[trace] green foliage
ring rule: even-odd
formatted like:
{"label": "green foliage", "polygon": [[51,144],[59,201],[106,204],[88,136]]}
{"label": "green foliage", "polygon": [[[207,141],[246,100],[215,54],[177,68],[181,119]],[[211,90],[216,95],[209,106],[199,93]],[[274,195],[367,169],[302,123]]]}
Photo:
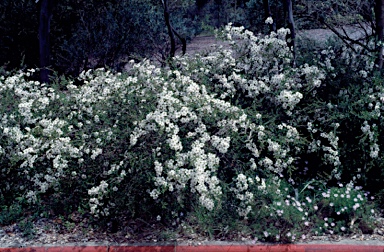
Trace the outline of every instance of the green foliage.
{"label": "green foliage", "polygon": [[361,22],[368,22],[373,20],[373,11],[374,1],[368,0],[359,0],[351,2],[342,0],[343,1],[338,0],[312,1],[304,1],[300,0],[296,2],[297,16],[307,20],[310,18],[311,22],[305,24],[304,27],[308,28],[314,25],[317,22],[314,20],[321,20],[325,22],[334,26],[346,25],[355,24]]}
{"label": "green foliage", "polygon": [[[153,53],[154,45],[162,43],[162,39],[158,39],[164,31],[161,20],[161,9],[150,4],[144,1],[109,1],[105,2],[95,1],[90,1],[86,3],[73,2],[57,6],[57,14],[53,17],[52,32],[53,39],[54,37],[52,54],[55,60],[54,65],[61,69],[65,70],[64,72],[73,74],[77,76],[82,70],[107,66],[117,69],[121,69],[124,64],[131,58],[136,58],[147,57]],[[73,24],[68,27],[68,23]]]}
{"label": "green foliage", "polygon": [[[164,48],[167,42],[167,32],[163,17],[163,12],[160,1],[139,1],[135,0],[117,1],[98,1],[92,0],[85,3],[81,1],[60,1],[54,10],[50,28],[51,50],[51,68],[67,75],[77,76],[82,70],[91,69],[107,66],[116,70],[121,70],[130,59],[139,60],[150,57]],[[4,52],[0,58],[0,65],[7,65],[8,69],[19,68],[21,60],[29,68],[39,66],[38,28],[39,22],[39,5],[32,1],[6,1],[0,4],[1,36],[0,47]],[[171,14],[173,26],[183,37],[189,39],[201,30],[196,20],[189,14],[193,8],[190,3],[182,6],[176,5]]]}
{"label": "green foliage", "polygon": [[[352,180],[354,177],[359,178],[359,182],[368,190],[377,192],[377,187],[382,175],[383,164],[378,143],[382,142],[382,120],[378,119],[381,117],[383,86],[383,78],[379,74],[375,72],[374,65],[375,55],[364,54],[363,49],[357,46],[352,50],[348,48],[340,46],[340,44],[333,44],[333,47],[320,51],[317,55],[317,64],[327,71],[327,85],[319,89],[318,96],[323,100],[324,111],[318,110],[321,115],[339,124],[338,131],[339,141],[343,147],[340,152],[344,180]],[[358,60],[355,55],[362,55]],[[353,155],[360,158],[351,158]],[[373,43],[368,45],[373,47]],[[323,124],[321,121],[317,124]]]}
{"label": "green foliage", "polygon": [[22,67],[25,65],[36,67],[37,60],[39,54],[37,37],[38,31],[38,14],[35,2],[30,0],[23,0],[17,1],[5,0],[0,2],[0,47],[2,52],[0,56],[0,66],[6,66],[8,70],[16,68],[20,68],[20,63],[22,62]]}
{"label": "green foliage", "polygon": [[2,204],[2,207],[0,215],[0,225],[9,225],[13,223],[17,222],[22,218],[23,214],[23,209],[20,203],[18,202],[15,203],[9,206]]}
{"label": "green foliage", "polygon": [[18,227],[22,233],[24,237],[29,238],[27,239],[32,239],[34,237],[35,233],[34,226],[33,228],[33,223],[30,219],[26,218],[18,223]]}

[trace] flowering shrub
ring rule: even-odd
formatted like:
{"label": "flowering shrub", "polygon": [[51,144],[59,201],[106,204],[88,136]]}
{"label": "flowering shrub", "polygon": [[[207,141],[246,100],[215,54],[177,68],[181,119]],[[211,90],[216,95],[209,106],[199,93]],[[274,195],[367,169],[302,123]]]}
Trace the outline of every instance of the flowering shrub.
{"label": "flowering shrub", "polygon": [[[220,36],[230,41],[227,50],[220,48],[195,56],[175,57],[172,68],[159,68],[145,61],[136,64],[131,61],[131,69],[126,73],[113,73],[104,69],[84,72],[77,79],[83,84],[77,87],[72,79],[58,78],[51,87],[29,79],[34,70],[16,73],[1,79],[0,92],[3,105],[0,109],[1,116],[0,161],[3,167],[0,174],[1,204],[11,205],[13,198],[5,195],[21,197],[31,204],[64,204],[69,212],[79,208],[84,209],[97,218],[143,215],[150,219],[166,221],[179,211],[217,219],[223,214],[237,220],[247,221],[252,232],[260,239],[290,241],[301,238],[320,223],[324,228],[316,232],[334,232],[325,223],[342,231],[352,230],[362,217],[368,223],[372,214],[370,205],[362,190],[351,185],[340,188],[334,186],[346,181],[366,182],[369,178],[368,171],[360,171],[352,178],[358,167],[369,166],[382,168],[380,147],[382,123],[380,119],[384,94],[381,79],[373,75],[371,68],[358,72],[353,81],[373,81],[375,87],[361,87],[354,83],[348,83],[356,89],[348,89],[341,81],[333,53],[321,53],[326,59],[314,65],[305,64],[293,66],[291,52],[285,40],[288,29],[282,29],[267,36],[257,36],[246,30],[228,25]],[[349,140],[351,132],[362,132],[357,139]],[[315,180],[321,188],[310,186]]]}
{"label": "flowering shrub", "polygon": [[338,187],[333,187],[322,193],[323,198],[319,203],[323,209],[320,209],[321,215],[317,222],[317,226],[320,233],[331,233],[348,232],[353,231],[362,226],[369,229],[372,233],[372,226],[369,226],[369,222],[365,218],[367,215],[374,214],[375,211],[370,206],[366,206],[368,198],[368,194],[361,191],[361,187],[355,186],[352,181],[345,186],[340,183]]}
{"label": "flowering shrub", "polygon": [[359,187],[354,187],[352,181],[344,187],[340,184],[341,187],[334,187],[324,190],[309,185],[302,197],[287,195],[288,189],[286,186],[283,190],[276,189],[275,196],[271,204],[262,207],[267,207],[264,218],[269,219],[267,223],[279,223],[276,225],[270,226],[269,229],[259,233],[259,237],[264,237],[270,240],[294,241],[298,239],[306,239],[306,235],[312,231],[315,234],[327,234],[348,233],[356,230],[362,226],[373,231],[372,227],[368,224],[373,221],[365,218],[375,213],[371,205],[367,204],[367,194],[362,192]]}
{"label": "flowering shrub", "polygon": [[[360,179],[359,183],[369,190],[377,191],[378,181],[381,179],[383,166],[380,144],[383,140],[381,113],[384,108],[382,105],[383,87],[383,79],[376,71],[374,65],[375,55],[366,54],[358,45],[353,48],[340,47],[332,48],[330,47],[319,52],[316,58],[318,59],[317,65],[326,71],[326,81],[327,85],[318,90],[318,96],[324,103],[324,109],[318,109],[318,113],[323,117],[323,122],[317,121],[317,125],[321,125],[330,120],[335,126],[337,123],[337,134],[339,145],[340,168],[343,172],[342,176],[344,181],[348,181],[354,179],[354,177]],[[374,44],[370,41],[367,46],[373,48]],[[328,120],[324,120],[327,116]]]}

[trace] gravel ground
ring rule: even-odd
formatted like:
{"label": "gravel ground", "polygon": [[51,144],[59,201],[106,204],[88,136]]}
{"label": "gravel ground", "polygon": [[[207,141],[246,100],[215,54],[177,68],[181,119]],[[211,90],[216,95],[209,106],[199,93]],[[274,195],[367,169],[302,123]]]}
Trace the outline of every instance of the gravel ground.
{"label": "gravel ground", "polygon": [[[167,230],[159,224],[150,224],[139,220],[135,222],[128,222],[118,231],[113,233],[103,230],[103,231],[92,229],[87,225],[85,220],[70,222],[60,222],[59,219],[54,220],[46,219],[41,219],[33,224],[33,234],[21,230],[20,226],[16,224],[0,227],[0,247],[26,247],[46,245],[52,246],[73,245],[90,245],[94,244],[103,245],[149,244],[156,245],[170,244],[189,245],[212,245],[233,243],[240,244],[263,244],[248,236],[243,236],[240,234],[229,237],[223,237],[212,240],[194,233],[190,233],[181,231],[174,232]],[[372,234],[352,234],[344,236],[334,235],[309,236],[304,239],[299,239],[294,243],[301,244],[347,244],[370,245],[384,245],[384,218],[377,218],[377,226]]]}

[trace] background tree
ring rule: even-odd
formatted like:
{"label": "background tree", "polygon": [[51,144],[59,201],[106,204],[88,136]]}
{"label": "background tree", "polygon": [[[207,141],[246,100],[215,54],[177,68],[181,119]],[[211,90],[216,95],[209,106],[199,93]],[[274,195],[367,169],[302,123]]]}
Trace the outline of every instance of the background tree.
{"label": "background tree", "polygon": [[292,0],[283,0],[284,2],[284,11],[285,19],[287,23],[287,27],[289,28],[290,32],[291,33],[287,35],[288,46],[291,48],[293,55],[293,65],[297,64],[296,63],[296,48],[295,43],[296,31],[294,19],[293,14]]}
{"label": "background tree", "polygon": [[[148,58],[153,56],[155,52],[162,50],[169,43],[167,29],[164,23],[164,14],[162,4],[157,0],[125,0],[121,1],[113,0],[106,1],[90,0],[85,2],[80,0],[67,0],[57,1],[54,17],[46,12],[42,12],[46,24],[45,29],[50,25],[50,41],[46,40],[41,41],[49,42],[51,51],[50,57],[40,57],[46,61],[42,65],[39,60],[39,34],[40,8],[44,5],[42,0],[36,5],[35,1],[29,0],[12,1],[6,0],[0,2],[0,48],[4,52],[0,56],[0,65],[10,69],[19,68],[21,63],[27,67],[36,67],[49,65],[61,74],[67,74],[75,76],[85,69],[107,66],[120,71],[128,60]],[[194,1],[179,7],[171,1],[170,9],[172,13],[170,20],[175,31],[188,40],[200,31],[198,19],[194,19],[191,11],[195,6]],[[46,51],[43,55],[47,55]]]}
{"label": "background tree", "polygon": [[39,44],[40,66],[41,70],[40,71],[40,81],[44,83],[49,83],[49,71],[48,67],[50,66],[50,25],[53,13],[54,6],[56,5],[56,0],[40,0],[40,9],[39,32]]}
{"label": "background tree", "polygon": [[0,3],[0,49],[2,53],[0,53],[0,65],[8,69],[23,68],[27,65],[31,67],[38,67],[39,65],[38,61],[39,57],[38,32],[39,16],[38,9],[36,6],[35,1],[25,0],[20,0],[16,1],[10,0],[2,0]]}
{"label": "background tree", "polygon": [[374,6],[375,14],[375,21],[376,28],[375,26],[376,38],[378,43],[377,50],[378,55],[377,60],[377,64],[380,71],[383,67],[383,53],[384,33],[384,0],[375,0],[375,8]]}
{"label": "background tree", "polygon": [[[306,0],[230,0],[167,0],[163,2],[156,0],[110,0],[106,1],[90,0],[85,2],[80,0],[65,0],[57,1],[54,17],[48,12],[40,11],[44,3],[51,3],[57,0],[40,0],[38,7],[34,0],[21,0],[17,1],[3,0],[0,4],[0,48],[3,52],[0,56],[0,65],[10,68],[20,67],[21,61],[24,66],[45,68],[49,66],[60,73],[77,76],[84,69],[108,66],[120,71],[129,59],[151,58],[157,51],[167,57],[173,55],[178,44],[182,46],[187,41],[202,31],[203,27],[218,28],[230,22],[244,27],[257,33],[266,33],[270,30],[288,26],[291,30],[291,35],[295,35],[295,25],[300,29],[307,28],[327,27],[332,30],[349,46],[356,44],[363,46],[367,52],[378,52],[378,67],[382,68],[382,60],[379,51],[383,50],[379,43],[376,48],[369,48],[369,41],[375,36],[376,41],[382,41],[382,32],[383,28],[381,14],[383,4],[381,0],[326,0],[322,1]],[[359,26],[365,35],[360,39],[350,37],[348,31],[343,31],[343,25]],[[45,31],[50,26],[50,39],[44,39],[44,34],[39,34],[39,24],[45,24]],[[265,27],[266,14],[273,16],[275,27]],[[39,56],[39,48],[51,48],[51,55],[47,58],[48,52],[41,50],[43,54]],[[39,46],[39,42],[48,42],[49,46]],[[46,72],[42,71],[42,75],[47,82]],[[42,10],[50,10],[49,5]],[[40,23],[40,16],[45,22]],[[174,37],[174,43],[170,37]]]}
{"label": "background tree", "polygon": [[[384,1],[380,0],[359,0],[355,1],[343,0],[328,0],[324,1],[296,1],[300,11],[299,17],[304,20],[310,20],[313,25],[322,26],[332,30],[337,37],[347,46],[354,50],[354,45],[358,45],[364,49],[366,53],[376,53],[377,57],[376,61],[377,69],[382,71],[383,65],[383,46],[382,44],[384,31]],[[376,45],[372,48],[369,43],[374,40]],[[357,30],[359,32],[352,32]]]}
{"label": "background tree", "polygon": [[[164,13],[164,18],[170,40],[170,44],[171,46],[169,54],[170,59],[171,58],[175,56],[176,49],[176,45],[175,36],[181,41],[182,45],[182,54],[185,54],[186,50],[186,39],[184,38],[178,33],[176,31],[173,27],[170,20],[170,16],[169,1],[167,0],[161,0],[162,2]],[[190,4],[190,2],[184,1],[181,2],[185,4]]]}
{"label": "background tree", "polygon": [[[69,14],[60,16],[60,19],[56,19],[57,31],[54,52],[57,67],[72,75],[77,75],[84,69],[103,67],[107,66],[120,71],[129,59],[135,59],[139,60],[146,57],[150,57],[159,48],[156,46],[165,43],[166,39],[166,30],[161,22],[158,21],[162,19],[162,8],[154,2],[148,1],[129,0],[123,1],[103,1],[91,0],[86,2],[78,1],[72,1],[65,5],[59,6],[59,12]],[[73,24],[70,26],[62,24]]]}

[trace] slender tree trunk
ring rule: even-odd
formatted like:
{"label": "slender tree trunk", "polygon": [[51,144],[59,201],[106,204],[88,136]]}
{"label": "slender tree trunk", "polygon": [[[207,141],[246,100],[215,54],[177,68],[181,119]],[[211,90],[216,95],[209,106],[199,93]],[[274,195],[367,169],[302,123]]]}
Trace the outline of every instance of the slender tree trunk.
{"label": "slender tree trunk", "polygon": [[379,70],[382,70],[383,64],[383,56],[384,28],[384,0],[375,0],[375,5],[374,9],[375,13],[376,31],[376,38],[379,45],[377,49],[378,54],[377,59],[377,65]]}
{"label": "slender tree trunk", "polygon": [[40,12],[39,35],[39,39],[40,61],[40,69],[41,67],[40,76],[40,81],[44,83],[49,83],[49,72],[48,68],[50,64],[50,43],[49,39],[50,31],[50,23],[55,0],[41,0]]}
{"label": "slender tree trunk", "polygon": [[168,6],[168,0],[162,0],[164,12],[164,16],[165,22],[167,27],[171,45],[169,57],[172,58],[175,56],[176,46],[174,30],[173,29],[170,22],[170,16]]}
{"label": "slender tree trunk", "polygon": [[182,54],[183,56],[186,52],[186,39],[182,37],[172,28],[174,33],[181,42],[182,44]]}
{"label": "slender tree trunk", "polygon": [[289,47],[290,47],[293,54],[293,62],[292,62],[295,67],[296,63],[296,54],[295,39],[296,35],[295,26],[293,15],[292,0],[284,0],[284,9],[285,15],[287,19],[288,27],[290,29],[290,33],[287,37],[287,43]]}
{"label": "slender tree trunk", "polygon": [[170,39],[171,47],[170,49],[169,58],[173,58],[175,55],[176,50],[176,46],[175,35],[181,41],[182,45],[182,54],[184,55],[186,52],[186,39],[181,37],[174,29],[171,24],[170,21],[170,15],[168,7],[168,1],[166,0],[162,0],[164,11],[164,17],[166,25],[168,30],[168,34]]}

